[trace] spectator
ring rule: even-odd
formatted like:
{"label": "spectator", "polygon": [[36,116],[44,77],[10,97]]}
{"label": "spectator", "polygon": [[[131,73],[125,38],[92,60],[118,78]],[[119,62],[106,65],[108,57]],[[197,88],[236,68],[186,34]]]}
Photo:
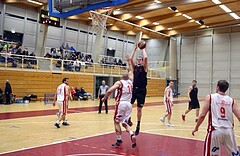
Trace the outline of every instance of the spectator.
{"label": "spectator", "polygon": [[64,43],[62,43],[62,45],[60,46],[60,50],[62,53],[65,48]]}
{"label": "spectator", "polygon": [[79,72],[81,68],[81,63],[79,59],[77,59],[75,60],[73,66],[74,64],[75,71],[78,71]]}
{"label": "spectator", "polygon": [[71,89],[71,95],[73,96],[77,96],[77,94],[73,86]]}
{"label": "spectator", "polygon": [[34,52],[33,52],[28,56],[34,56],[35,57],[36,56]]}
{"label": "spectator", "polygon": [[123,63],[121,59],[118,60],[118,65],[122,66]]}
{"label": "spectator", "polygon": [[[80,99],[81,99],[81,97],[83,98],[84,96],[87,96],[87,99],[90,96],[91,99],[94,100],[93,98],[93,95],[91,93],[87,93],[82,86],[79,92],[80,92]],[[82,95],[82,96],[81,96]]]}
{"label": "spectator", "polygon": [[32,66],[30,61],[29,61],[27,66],[26,67],[26,68],[31,69],[35,68]]}
{"label": "spectator", "polygon": [[65,50],[66,48],[66,50],[70,50],[70,48],[67,42],[66,44]]}
{"label": "spectator", "polygon": [[71,44],[70,51],[75,52],[76,52],[76,50]]}
{"label": "spectator", "polygon": [[11,98],[12,90],[9,80],[6,80],[5,94],[6,98],[6,104],[10,104],[11,102]]}
{"label": "spectator", "polygon": [[16,68],[18,64],[18,60],[17,59],[13,59],[12,62],[12,67],[15,68]]}
{"label": "spectator", "polygon": [[29,55],[28,50],[28,48],[26,48],[22,51],[22,55],[28,56]]}
{"label": "spectator", "polygon": [[21,46],[19,46],[16,51],[17,56],[18,55],[22,55],[22,50]]}

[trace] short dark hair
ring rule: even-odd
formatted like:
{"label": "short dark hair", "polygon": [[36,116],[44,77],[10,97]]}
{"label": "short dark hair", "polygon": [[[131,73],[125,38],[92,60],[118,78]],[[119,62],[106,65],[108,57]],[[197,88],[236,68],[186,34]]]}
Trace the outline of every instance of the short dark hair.
{"label": "short dark hair", "polygon": [[69,78],[63,78],[62,83],[63,83]]}
{"label": "short dark hair", "polygon": [[142,62],[143,60],[143,58],[140,54],[137,58],[137,59],[140,58],[141,58]]}
{"label": "short dark hair", "polygon": [[219,90],[225,93],[228,89],[229,87],[229,83],[225,80],[219,80],[217,83],[217,87],[219,87]]}
{"label": "short dark hair", "polygon": [[197,81],[195,80],[193,80],[191,81],[197,83]]}

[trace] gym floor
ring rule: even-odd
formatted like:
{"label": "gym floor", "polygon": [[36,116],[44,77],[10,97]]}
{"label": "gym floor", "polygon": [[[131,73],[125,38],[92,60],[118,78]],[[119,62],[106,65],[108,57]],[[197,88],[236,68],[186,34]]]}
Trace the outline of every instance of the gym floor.
{"label": "gym floor", "polygon": [[[7,155],[55,155],[59,156],[64,155],[137,155],[145,156],[146,155],[167,156],[182,155],[187,156],[198,155],[202,155],[203,149],[203,143],[206,133],[207,117],[195,136],[190,135],[195,125],[195,111],[190,112],[186,117],[186,121],[182,122],[181,115],[188,107],[187,98],[181,97],[174,99],[174,113],[172,117],[172,123],[175,127],[167,127],[158,119],[165,114],[165,107],[162,102],[163,97],[148,97],[144,106],[141,127],[141,132],[137,137],[137,148],[132,149],[130,139],[126,132],[123,133],[123,139],[124,143],[123,147],[119,149],[111,148],[111,144],[116,141],[113,124],[114,104],[113,98],[109,102],[109,112],[107,115],[103,109],[102,114],[98,114],[98,100],[78,101],[71,101],[69,105],[68,120],[71,125],[66,127],[61,126],[58,130],[54,125],[57,119],[56,113],[58,108],[51,105],[44,105],[43,102],[33,102],[26,104],[0,105],[0,127],[2,143],[0,147],[0,154]],[[235,134],[238,145],[240,144],[240,137],[239,122],[235,119]],[[136,104],[134,104],[132,119],[134,123],[133,130],[135,130],[136,116]],[[203,98],[201,98],[199,103],[203,104]],[[225,150],[222,150],[223,155],[226,155]]]}

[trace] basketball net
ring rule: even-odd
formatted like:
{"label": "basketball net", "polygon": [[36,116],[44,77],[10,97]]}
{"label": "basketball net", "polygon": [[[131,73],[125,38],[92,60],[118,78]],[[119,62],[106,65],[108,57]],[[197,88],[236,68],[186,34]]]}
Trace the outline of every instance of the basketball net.
{"label": "basketball net", "polygon": [[97,9],[99,10],[91,11],[89,12],[92,19],[92,27],[93,31],[104,30],[104,33],[108,32],[107,31],[106,24],[108,17],[112,12],[114,8],[115,7],[104,7],[106,8]]}

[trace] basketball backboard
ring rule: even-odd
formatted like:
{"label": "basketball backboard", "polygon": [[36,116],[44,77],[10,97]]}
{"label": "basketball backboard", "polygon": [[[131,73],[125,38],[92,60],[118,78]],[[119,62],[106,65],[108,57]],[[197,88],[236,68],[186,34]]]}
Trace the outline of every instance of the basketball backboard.
{"label": "basketball backboard", "polygon": [[120,5],[129,2],[129,0],[49,0],[48,2],[49,8],[49,12],[50,16],[58,17],[60,18],[64,18],[75,15],[92,10],[95,10],[101,8],[107,7]]}

